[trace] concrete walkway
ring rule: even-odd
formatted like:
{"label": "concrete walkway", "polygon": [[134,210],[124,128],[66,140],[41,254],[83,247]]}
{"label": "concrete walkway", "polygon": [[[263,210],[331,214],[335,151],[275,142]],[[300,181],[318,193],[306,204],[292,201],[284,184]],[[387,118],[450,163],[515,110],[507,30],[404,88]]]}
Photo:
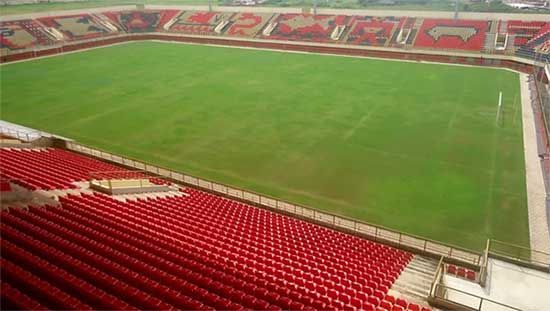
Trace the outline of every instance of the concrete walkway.
{"label": "concrete walkway", "polygon": [[483,302],[480,310],[487,311],[511,311],[511,309],[499,304],[502,304],[520,309],[526,311],[548,311],[550,304],[550,297],[547,292],[550,287],[550,274],[543,272],[522,267],[506,262],[494,259],[489,259],[488,268],[489,272],[486,287],[482,287],[477,283],[450,275],[446,274],[444,278],[445,285],[451,288],[448,292],[447,299],[475,309],[479,306],[481,298],[486,299]]}
{"label": "concrete walkway", "polygon": [[[550,236],[546,208],[546,192],[540,159],[538,153],[537,137],[534,112],[531,102],[528,80],[528,75],[524,74],[520,74],[522,113],[526,175],[530,240],[531,249],[550,253]],[[548,260],[547,256],[543,256],[546,258],[539,258],[539,260]],[[533,259],[537,259],[538,254],[533,254]]]}

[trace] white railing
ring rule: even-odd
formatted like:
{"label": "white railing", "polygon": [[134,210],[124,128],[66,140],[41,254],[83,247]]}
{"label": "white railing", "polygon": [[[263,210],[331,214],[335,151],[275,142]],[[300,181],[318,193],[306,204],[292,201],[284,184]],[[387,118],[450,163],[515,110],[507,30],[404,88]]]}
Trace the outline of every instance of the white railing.
{"label": "white railing", "polygon": [[441,305],[445,303],[450,303],[459,306],[459,310],[466,310],[470,309],[480,311],[492,311],[496,310],[503,311],[522,311],[521,309],[505,304],[501,303],[473,294],[447,286],[441,283],[435,285],[434,294],[435,292],[436,305]]}
{"label": "white railing", "polygon": [[[437,266],[427,299],[431,304],[442,309],[463,310],[492,311],[496,310],[507,311],[522,311],[520,309],[501,303],[473,294],[444,285],[445,263],[445,257],[442,256]],[[489,243],[488,241],[487,247],[488,249]]]}
{"label": "white railing", "polygon": [[504,257],[515,262],[537,267],[550,273],[550,253],[545,252],[504,242],[502,241],[491,239],[488,248],[489,256],[493,255],[493,257]]}
{"label": "white railing", "polygon": [[33,141],[42,137],[42,133],[39,131],[27,131],[29,132],[18,130],[13,128],[5,127],[0,126],[0,134],[14,138],[15,138],[22,141],[29,142]]}
{"label": "white railing", "polygon": [[343,216],[330,213],[284,201],[265,195],[245,190],[240,188],[219,183],[158,166],[139,160],[128,158],[98,149],[83,145],[73,141],[66,141],[66,147],[70,150],[109,161],[128,167],[149,172],[182,183],[207,190],[228,197],[244,201],[261,207],[270,209],[306,219],[332,228],[392,245],[404,249],[434,256],[444,256],[463,263],[476,266],[480,264],[481,254],[464,248],[447,244],[376,225],[367,223]]}

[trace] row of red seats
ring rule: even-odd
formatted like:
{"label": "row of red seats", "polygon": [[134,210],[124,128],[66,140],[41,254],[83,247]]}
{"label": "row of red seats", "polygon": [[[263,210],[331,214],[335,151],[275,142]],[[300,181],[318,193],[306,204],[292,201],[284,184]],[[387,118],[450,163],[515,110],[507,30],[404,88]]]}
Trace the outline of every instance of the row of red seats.
{"label": "row of red seats", "polygon": [[[368,298],[372,300],[372,302],[378,305],[381,298],[382,300],[384,297],[384,295],[381,295],[383,296]],[[381,302],[380,304],[384,304],[387,308],[387,306],[392,303],[387,301],[386,302],[382,301]],[[390,301],[394,301],[394,299],[389,299]],[[401,300],[401,304],[403,304],[403,302],[405,301]],[[379,291],[376,291],[376,293],[379,293]],[[396,307],[397,310],[400,307]],[[405,303],[405,307],[407,306]],[[411,307],[415,308],[414,306]],[[391,297],[390,295],[389,297]],[[390,309],[389,307],[388,309]]]}
{"label": "row of red seats", "polygon": [[34,150],[36,149],[17,149],[1,148],[0,152],[2,175],[9,179],[12,179],[19,184],[32,190],[46,190],[76,188],[76,186],[71,182],[88,180],[90,172],[99,171],[120,171],[121,169],[115,166],[85,157],[66,151],[58,149]]}
{"label": "row of red seats", "polygon": [[447,273],[450,274],[473,281],[475,281],[477,277],[477,276],[476,272],[462,267],[458,267],[454,265],[450,264],[447,267]]}
{"label": "row of red seats", "polygon": [[511,20],[507,22],[507,32],[512,35],[533,35],[539,32],[541,28],[546,26],[547,22],[543,21],[527,21]]}
{"label": "row of red seats", "polygon": [[447,49],[458,50],[466,50],[480,52],[483,47],[488,25],[487,21],[461,20],[437,19],[424,19],[417,36],[414,46],[422,48]]}
{"label": "row of red seats", "polygon": [[[96,287],[110,293],[122,301],[121,306],[113,309],[126,309],[126,304],[132,305],[134,309],[168,310],[177,308],[163,299],[169,300],[174,294],[178,298],[178,292],[164,288],[149,280],[147,276],[141,275],[136,272],[132,272],[117,264],[107,260],[88,250],[22,220],[7,217],[8,224],[2,227],[2,237],[44,259],[60,268],[89,282]],[[3,244],[2,253],[14,253],[13,249]],[[103,304],[112,297],[97,295]],[[67,306],[58,309],[90,309],[81,307]],[[55,291],[59,288],[51,286]]]}
{"label": "row of red seats", "polygon": [[[349,252],[343,253],[338,249],[329,251],[330,250],[315,249],[315,255],[323,254],[323,252],[332,252],[339,255],[336,257],[323,257],[328,255],[315,256],[318,258],[311,258],[316,261],[320,262],[324,260],[328,260],[330,262],[337,263],[339,260],[339,258],[346,258],[345,266],[350,266],[355,264],[352,261],[355,255]],[[303,231],[296,234],[298,232],[293,232],[285,231],[280,237],[276,237],[276,239],[279,239],[280,243],[288,243],[284,241],[288,236],[292,236],[293,234],[301,236],[301,235],[308,234]],[[372,256],[370,255],[376,256],[376,252],[379,252],[378,245],[373,243],[377,247],[373,247],[367,244],[368,245],[364,247],[370,248],[370,253],[365,256],[368,258]],[[364,263],[365,255],[362,255],[361,258],[362,262],[357,266],[356,264],[355,268],[365,267]],[[376,258],[382,264],[386,258],[383,258],[383,254]],[[321,247],[325,247],[328,241],[319,241],[321,246]],[[318,232],[320,233],[316,233],[317,236],[323,236],[323,232]],[[313,245],[309,245],[309,248],[318,247]],[[240,233],[244,229],[237,228]],[[394,255],[388,255],[393,257],[394,261],[396,259]],[[258,234],[259,230],[257,229],[253,229],[258,231],[255,233]],[[306,254],[302,257],[306,257],[309,255]],[[295,243],[301,241],[292,241]],[[214,221],[212,225],[216,225]],[[343,241],[335,241],[341,243]],[[285,245],[285,248],[290,247]],[[402,259],[407,261],[409,259]],[[256,234],[253,238],[257,237]],[[329,235],[328,231],[326,235]],[[274,233],[270,233],[271,236]],[[270,247],[274,247],[271,244]],[[297,247],[303,247],[302,245]],[[270,241],[269,243],[274,243]]]}
{"label": "row of red seats", "polygon": [[0,192],[8,192],[12,190],[11,185],[9,181],[10,180],[0,179]]}
{"label": "row of red seats", "polygon": [[354,17],[355,16],[341,15],[318,15],[306,14],[289,13],[285,14],[280,14],[277,18],[273,19],[278,24],[267,38],[272,39],[299,41],[322,42],[329,42],[333,41],[330,37],[333,30],[338,26],[349,26]]}
{"label": "row of red seats", "polygon": [[[211,210],[213,209],[208,209]],[[210,197],[212,197],[211,195]],[[149,207],[150,209],[150,206]],[[187,210],[187,212],[188,212],[188,211]]]}
{"label": "row of red seats", "polygon": [[[61,200],[63,208],[32,208],[28,211],[15,210],[3,216],[2,238],[9,241],[3,244],[2,253],[25,268],[51,281],[54,285],[91,306],[96,307],[101,303],[92,299],[91,288],[112,293],[126,307],[164,304],[168,307],[199,309],[237,309],[244,308],[278,310],[283,309],[307,310],[314,309],[418,310],[419,306],[386,294],[394,279],[389,276],[390,272],[398,273],[410,258],[410,254],[293,219],[192,190],[191,196],[129,201],[124,203],[102,195],[69,196]],[[125,291],[109,291],[104,278],[110,278],[125,289],[138,288],[143,291],[139,299]],[[187,288],[186,295],[169,294],[176,288]],[[67,285],[74,277],[81,286],[70,289]],[[313,237],[326,234],[337,242]],[[66,271],[54,278],[55,266]],[[249,228],[249,233],[239,234],[239,229]],[[399,269],[392,269],[391,258],[396,259],[395,264]],[[202,202],[203,219],[201,223],[200,206],[197,202]],[[363,255],[365,267],[358,265]],[[48,269],[33,270],[34,265]],[[255,230],[258,234],[255,240],[252,234]],[[89,284],[84,286],[81,280],[87,280]],[[302,260],[309,255],[311,260]],[[274,239],[268,239],[273,232]]]}
{"label": "row of red seats", "polygon": [[0,281],[0,290],[1,310],[46,310],[48,309],[41,305],[33,299],[23,293],[4,281]]}
{"label": "row of red seats", "polygon": [[181,11],[177,10],[130,10],[128,11],[110,11],[101,13],[120,28],[129,33],[137,33],[161,31],[164,25],[177,15]]}
{"label": "row of red seats", "polygon": [[82,303],[78,300],[70,296],[64,292],[52,286],[46,281],[39,278],[8,260],[0,257],[0,270],[2,277],[2,281],[17,287],[20,291],[24,291],[29,296],[35,297],[40,300],[40,303],[46,305],[51,309],[64,310],[72,309],[87,310],[91,309],[89,306]]}
{"label": "row of red seats", "polygon": [[64,38],[69,41],[86,40],[118,34],[120,33],[118,30],[114,31],[109,29],[101,24],[97,19],[97,18],[90,14],[72,14],[74,15],[56,16],[51,16],[41,17],[37,19],[41,24],[47,27],[51,27],[56,29],[63,34]]}
{"label": "row of red seats", "polygon": [[[108,11],[92,15],[82,14],[75,16],[61,16],[38,18],[41,22],[59,30],[69,40],[80,41],[95,37],[104,36],[120,33],[133,33],[164,32],[166,25],[175,19],[168,32],[213,35],[215,26],[224,21],[232,22],[233,13],[220,12],[167,10],[132,10],[128,11]],[[387,41],[392,28],[391,24],[380,24],[384,20],[397,20],[399,17],[380,17],[341,15],[320,15],[285,13],[275,14],[273,18],[250,15],[242,26],[254,25],[253,32],[238,31],[239,35],[244,37],[316,42],[335,42],[329,37],[337,26],[346,26],[347,28],[338,42],[350,44],[373,45],[383,46]],[[484,45],[485,34],[488,30],[488,22],[479,20],[425,19],[420,29],[411,31],[413,35],[408,42],[416,42],[415,47],[422,48],[463,50],[480,52]],[[8,48],[15,51],[33,47],[51,45],[56,40],[44,30],[42,25],[32,19],[0,22],[0,27],[10,30],[5,32],[7,36],[4,40]],[[542,21],[507,21],[507,33],[524,37],[528,40],[532,39],[546,22]],[[268,20],[279,23],[267,38],[262,35],[262,29],[266,27]],[[112,32],[100,23],[101,18],[109,19],[119,29]],[[349,29],[356,19],[374,20],[372,27],[367,24]],[[230,26],[221,31],[223,35],[233,36],[237,32]],[[91,27],[86,30],[77,29],[71,26],[75,21]],[[412,25],[409,17],[405,29],[410,29]],[[394,32],[399,31],[404,23],[400,22]],[[525,44],[525,40],[516,40],[516,44]],[[36,40],[28,40],[29,35]],[[64,22],[66,18],[73,19]],[[350,32],[348,37],[345,32]]]}
{"label": "row of red seats", "polygon": [[[125,219],[134,218],[135,221],[138,222],[143,219],[144,219],[141,224],[147,226],[147,220],[144,220],[148,217],[145,215],[138,215],[134,216],[129,214],[120,214],[120,220]],[[117,206],[116,202],[112,202],[112,208],[111,210],[115,213],[121,213],[126,208],[121,205]],[[258,265],[251,267],[246,265],[242,265],[241,269],[246,270],[252,268],[250,272],[253,270],[259,270],[263,268]],[[181,231],[175,234],[182,234],[177,238],[185,239],[186,236],[192,233],[192,231],[186,232],[182,232]],[[203,244],[195,240],[194,244],[199,244],[202,250],[209,244]],[[169,226],[169,225],[157,220],[157,223],[161,223],[163,227]],[[284,283],[284,279],[281,279],[282,283],[279,285],[284,285],[286,288],[289,285]],[[176,231],[180,228],[177,227],[172,227],[173,230]],[[128,212],[135,211],[135,205],[133,209],[129,209]],[[190,239],[189,244],[194,242]],[[104,204],[109,202],[101,202]],[[171,233],[173,237],[174,234],[175,233]],[[113,217],[113,215],[110,216]]]}
{"label": "row of red seats", "polygon": [[35,20],[27,19],[22,20],[6,21],[0,22],[0,28],[3,28],[1,39],[1,43],[2,49],[7,49],[13,51],[23,50],[51,45],[53,42],[53,38],[51,38]]}

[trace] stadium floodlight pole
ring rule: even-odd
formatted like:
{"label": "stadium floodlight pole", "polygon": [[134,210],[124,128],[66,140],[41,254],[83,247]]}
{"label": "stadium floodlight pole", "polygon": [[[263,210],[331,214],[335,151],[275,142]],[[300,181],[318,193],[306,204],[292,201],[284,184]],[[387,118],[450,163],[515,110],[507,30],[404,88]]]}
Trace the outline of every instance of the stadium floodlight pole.
{"label": "stadium floodlight pole", "polygon": [[316,15],[317,13],[317,0],[313,0],[313,15]]}
{"label": "stadium floodlight pole", "polygon": [[459,5],[458,1],[460,0],[455,0],[455,6],[454,19],[457,20],[458,18],[458,11]]}

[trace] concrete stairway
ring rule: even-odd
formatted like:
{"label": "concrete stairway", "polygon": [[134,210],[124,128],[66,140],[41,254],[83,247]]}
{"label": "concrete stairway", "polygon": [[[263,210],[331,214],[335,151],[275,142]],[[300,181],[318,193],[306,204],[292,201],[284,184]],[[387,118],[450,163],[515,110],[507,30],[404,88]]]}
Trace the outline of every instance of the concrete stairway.
{"label": "concrete stairway", "polygon": [[487,53],[491,53],[494,49],[496,36],[496,33],[487,33],[482,51]]}
{"label": "concrete stairway", "polygon": [[405,45],[406,48],[410,48],[414,46],[418,32],[419,32],[422,25],[424,21],[425,20],[421,18],[417,18],[414,23],[413,25],[410,29],[410,34]]}
{"label": "concrete stairway", "polygon": [[503,20],[501,24],[499,30],[498,28],[498,32],[502,33],[506,33],[508,28],[508,22],[509,21]]}
{"label": "concrete stairway", "polygon": [[429,258],[416,255],[403,271],[390,290],[388,294],[398,297],[402,297],[408,300],[408,301],[417,303],[421,305],[427,305],[426,299],[429,293],[430,287],[437,268],[438,261]]}
{"label": "concrete stairway", "polygon": [[486,32],[486,36],[484,41],[484,45],[482,51],[486,53],[492,53],[494,50],[495,46],[495,42],[498,32],[498,30],[499,22],[495,20],[487,22],[489,23],[488,31]]}

